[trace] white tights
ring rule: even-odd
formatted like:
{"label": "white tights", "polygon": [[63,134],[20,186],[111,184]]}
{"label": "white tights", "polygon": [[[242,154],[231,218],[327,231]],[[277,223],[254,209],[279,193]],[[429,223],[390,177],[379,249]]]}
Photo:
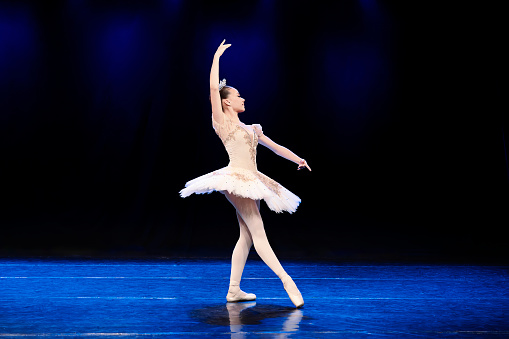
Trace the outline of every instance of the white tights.
{"label": "white tights", "polygon": [[259,211],[260,205],[260,200],[254,200],[249,198],[245,198],[224,191],[222,192],[230,202],[235,207],[240,228],[240,236],[237,242],[232,255],[232,261],[230,281],[230,285],[239,286],[243,271],[251,246],[254,245],[256,251],[259,256],[274,272],[281,279],[287,274],[281,265],[270,245],[267,238],[261,216]]}

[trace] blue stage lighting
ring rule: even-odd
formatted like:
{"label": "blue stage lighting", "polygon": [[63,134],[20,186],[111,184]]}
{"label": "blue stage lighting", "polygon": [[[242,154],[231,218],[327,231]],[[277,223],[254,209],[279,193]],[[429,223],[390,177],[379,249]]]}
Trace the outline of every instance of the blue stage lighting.
{"label": "blue stage lighting", "polygon": [[12,8],[4,7],[0,9],[0,81],[7,81],[13,77],[23,82],[27,81],[30,75],[31,65],[35,59],[38,46],[37,31],[33,16],[28,8]]}

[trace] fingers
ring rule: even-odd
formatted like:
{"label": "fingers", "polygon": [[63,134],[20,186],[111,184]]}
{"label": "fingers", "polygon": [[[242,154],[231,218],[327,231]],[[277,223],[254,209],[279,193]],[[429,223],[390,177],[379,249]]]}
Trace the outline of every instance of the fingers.
{"label": "fingers", "polygon": [[306,167],[310,172],[311,170],[311,169],[305,160],[300,164],[299,163],[298,170],[304,169],[302,168]]}
{"label": "fingers", "polygon": [[224,44],[225,42],[225,38],[221,43],[216,52],[217,53],[219,54],[217,55],[222,55],[222,54],[225,50],[231,46],[231,44]]}
{"label": "fingers", "polygon": [[224,44],[226,40],[225,38],[221,43],[219,47],[223,47],[222,46],[226,48],[230,47],[232,45],[230,44]]}

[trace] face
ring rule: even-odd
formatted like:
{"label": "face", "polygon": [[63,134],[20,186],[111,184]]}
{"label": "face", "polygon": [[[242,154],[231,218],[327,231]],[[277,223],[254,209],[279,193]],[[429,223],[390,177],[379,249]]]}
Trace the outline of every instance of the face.
{"label": "face", "polygon": [[229,92],[229,95],[227,99],[223,100],[230,104],[229,105],[233,110],[239,113],[245,111],[245,104],[244,106],[245,99],[241,97],[237,89],[233,88],[231,88]]}

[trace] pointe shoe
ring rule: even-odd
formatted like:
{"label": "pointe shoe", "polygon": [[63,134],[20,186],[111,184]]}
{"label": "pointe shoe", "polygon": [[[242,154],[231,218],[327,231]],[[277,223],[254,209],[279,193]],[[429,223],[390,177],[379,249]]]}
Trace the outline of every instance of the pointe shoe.
{"label": "pointe shoe", "polygon": [[304,305],[304,301],[302,296],[299,290],[293,280],[289,275],[286,275],[282,280],[285,289],[294,305],[298,308],[302,307]]}
{"label": "pointe shoe", "polygon": [[256,295],[252,293],[247,293],[241,290],[235,292],[229,291],[226,297],[226,298],[228,302],[232,302],[251,301],[256,300]]}

